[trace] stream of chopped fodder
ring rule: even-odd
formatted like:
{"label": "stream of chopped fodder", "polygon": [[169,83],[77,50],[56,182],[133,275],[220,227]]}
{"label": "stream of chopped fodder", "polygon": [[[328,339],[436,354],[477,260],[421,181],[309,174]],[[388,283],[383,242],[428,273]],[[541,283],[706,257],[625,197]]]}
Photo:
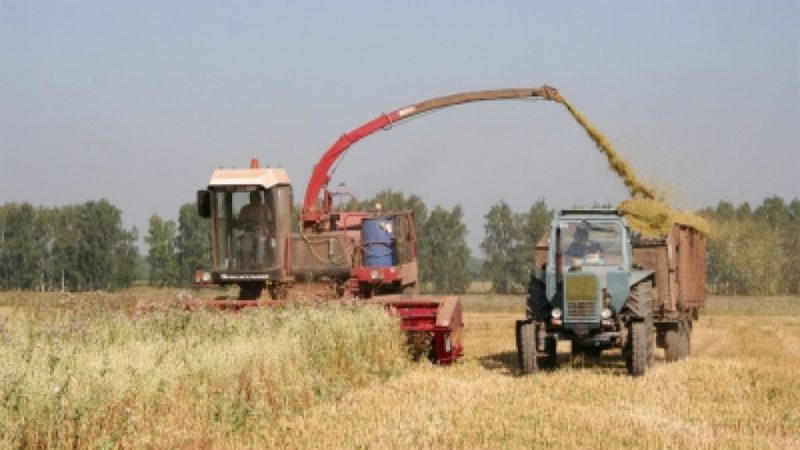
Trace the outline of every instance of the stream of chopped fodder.
{"label": "stream of chopped fodder", "polygon": [[656,191],[651,187],[639,180],[630,166],[618,153],[616,149],[603,133],[588,121],[588,119],[582,114],[568,101],[562,98],[561,101],[565,106],[574,118],[584,129],[589,136],[595,143],[598,148],[606,157],[611,168],[622,180],[629,190],[631,196],[634,197],[640,195],[648,199],[652,199],[656,198]]}
{"label": "stream of chopped fodder", "polygon": [[605,155],[612,170],[620,177],[627,188],[631,198],[623,201],[618,205],[618,209],[628,220],[631,227],[647,237],[655,237],[667,234],[674,223],[690,226],[707,236],[712,228],[704,219],[691,212],[673,209],[661,198],[657,194],[656,190],[639,179],[631,167],[620,155],[609,139],[569,102],[561,97],[556,100],[563,103],[576,121],[581,125],[600,151]]}
{"label": "stream of chopped fodder", "polygon": [[261,309],[235,314],[207,312],[186,312],[173,308],[140,315],[108,310],[92,313],[89,308],[42,307],[33,310],[18,309],[9,316],[0,336],[0,448],[203,448],[229,439],[257,442],[276,422],[326,401],[335,400],[355,388],[379,382],[405,371],[409,365],[404,336],[380,307],[345,308],[337,307]]}

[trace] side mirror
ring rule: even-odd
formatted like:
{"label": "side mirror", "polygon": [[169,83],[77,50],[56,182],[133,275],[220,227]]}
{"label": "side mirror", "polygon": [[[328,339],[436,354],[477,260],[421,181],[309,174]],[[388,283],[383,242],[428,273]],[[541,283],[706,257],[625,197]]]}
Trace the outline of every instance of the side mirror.
{"label": "side mirror", "polygon": [[198,190],[197,193],[197,211],[199,216],[205,218],[209,218],[211,215],[211,192],[207,190]]}

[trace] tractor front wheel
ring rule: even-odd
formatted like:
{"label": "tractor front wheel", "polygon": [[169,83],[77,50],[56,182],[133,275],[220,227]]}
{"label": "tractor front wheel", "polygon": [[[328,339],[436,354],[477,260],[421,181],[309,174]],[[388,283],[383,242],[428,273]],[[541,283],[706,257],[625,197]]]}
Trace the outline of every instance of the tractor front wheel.
{"label": "tractor front wheel", "polygon": [[531,320],[518,320],[516,323],[516,340],[518,355],[518,361],[522,374],[529,374],[538,371],[536,340],[536,330],[535,323]]}

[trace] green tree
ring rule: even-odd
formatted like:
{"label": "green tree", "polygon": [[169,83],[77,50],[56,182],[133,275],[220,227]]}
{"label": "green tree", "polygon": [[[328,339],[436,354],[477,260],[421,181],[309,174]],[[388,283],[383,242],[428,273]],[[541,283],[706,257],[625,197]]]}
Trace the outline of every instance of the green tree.
{"label": "green tree", "polygon": [[508,204],[504,200],[491,207],[488,213],[484,216],[486,220],[485,229],[485,236],[481,244],[481,248],[486,258],[483,267],[483,273],[492,283],[493,291],[505,294],[511,292],[514,284],[514,280],[519,278],[514,252],[519,235],[519,220],[515,221],[513,212]]}
{"label": "green tree", "polygon": [[180,207],[178,223],[178,236],[176,242],[176,249],[180,266],[180,279],[184,284],[192,281],[197,270],[211,268],[211,232],[210,221],[199,216],[193,203],[186,203]]}
{"label": "green tree", "polygon": [[80,241],[83,237],[79,234],[78,224],[80,205],[69,205],[55,209],[51,217],[52,237],[53,246],[51,250],[52,270],[59,290],[77,290],[86,285],[84,274],[78,269],[79,245]]}
{"label": "green tree", "polygon": [[535,248],[538,241],[545,232],[553,216],[553,211],[548,208],[544,199],[538,198],[526,213],[514,213],[504,201],[494,205],[486,215],[485,234],[481,247],[486,257],[483,268],[483,273],[492,283],[492,288],[495,292],[507,294],[525,289],[532,271],[539,262],[535,262]]}
{"label": "green tree", "polygon": [[120,229],[114,244],[114,262],[111,283],[112,289],[116,289],[131,286],[136,279],[137,273],[137,266],[139,258],[139,250],[135,243],[138,238],[138,230],[134,227],[130,230]]}
{"label": "green tree", "polygon": [[754,211],[747,202],[735,208],[727,202],[720,202],[716,209],[706,209],[701,212],[714,223],[713,232],[708,238],[708,264],[707,268],[709,287],[715,293],[738,295],[765,295],[797,293],[800,280],[796,270],[786,270],[787,267],[797,267],[800,242],[800,227],[796,220],[800,203],[797,199],[788,204],[780,197],[774,196],[765,199]]}
{"label": "green tree", "polygon": [[716,222],[714,226],[715,234],[708,242],[708,282],[713,285],[717,293],[731,295],[773,295],[781,291],[780,279],[779,275],[782,263],[778,255],[778,233],[768,226],[755,220]]}
{"label": "green tree", "polygon": [[788,293],[796,295],[800,295],[800,262],[800,199],[796,198],[788,205],[790,220],[786,228],[784,235],[783,247],[786,257],[785,263],[787,267],[793,268],[793,270],[784,270],[783,272],[785,285]]}
{"label": "green tree", "polygon": [[154,213],[149,220],[149,226],[148,233],[145,237],[145,241],[149,247],[147,260],[150,268],[149,275],[149,283],[156,286],[175,285],[179,283],[180,273],[180,269],[176,255],[174,241],[175,243],[176,226],[174,221],[165,220]]}
{"label": "green tree", "polygon": [[753,213],[753,218],[762,222],[770,226],[775,229],[781,229],[786,226],[787,226],[791,219],[790,211],[784,200],[778,196],[774,196],[766,199],[761,204]]}
{"label": "green tree", "polygon": [[124,233],[121,223],[121,211],[106,200],[102,199],[98,201],[88,201],[77,208],[76,232],[74,236],[78,240],[75,244],[77,253],[74,265],[81,274],[85,284],[77,289],[114,289],[114,269],[115,257],[118,241]]}
{"label": "green tree", "polygon": [[542,197],[535,201],[526,214],[518,216],[519,227],[521,234],[514,252],[514,259],[521,268],[517,273],[522,278],[517,278],[515,281],[523,286],[527,285],[529,275],[536,267],[546,263],[546,261],[535,261],[535,251],[536,245],[545,233],[554,215],[554,211],[547,206],[546,202]]}
{"label": "green tree", "polygon": [[456,205],[451,212],[439,206],[431,212],[423,227],[422,233],[425,244],[420,246],[419,256],[421,273],[427,274],[421,279],[432,284],[434,293],[440,294],[445,293],[457,294],[465,292],[471,281],[471,275],[468,268],[470,252],[466,242],[467,229],[463,222],[463,213],[460,205]]}
{"label": "green tree", "polygon": [[38,226],[35,208],[28,203],[6,205],[3,214],[3,221],[0,227],[0,282],[4,289],[17,289],[30,290],[40,288],[43,283],[43,273],[45,266],[45,250],[41,236],[36,234]]}
{"label": "green tree", "polygon": [[77,205],[69,205],[57,208],[34,208],[30,205],[7,204],[0,207],[0,286],[28,289],[55,290],[114,289],[130,285],[133,279],[131,261],[135,261],[138,251],[135,245],[137,231],[128,231],[122,227],[120,210],[105,200],[99,200]]}

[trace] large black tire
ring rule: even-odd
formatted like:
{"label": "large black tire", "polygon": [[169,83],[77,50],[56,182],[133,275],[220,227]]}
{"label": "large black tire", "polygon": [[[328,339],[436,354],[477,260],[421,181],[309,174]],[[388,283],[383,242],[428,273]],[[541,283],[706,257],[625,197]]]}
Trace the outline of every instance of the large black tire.
{"label": "large black tire", "polygon": [[649,320],[652,325],[653,307],[653,294],[652,281],[648,279],[637,284],[631,287],[630,293],[625,305],[624,309],[627,315],[642,320]]}
{"label": "large black tire", "polygon": [[681,339],[678,324],[673,328],[668,329],[665,333],[665,360],[668,362],[674,362],[681,359]]}
{"label": "large black tire", "polygon": [[522,374],[529,374],[538,371],[536,341],[536,329],[535,324],[532,320],[516,321],[516,340],[518,355],[518,361]]}
{"label": "large black tire", "polygon": [[625,306],[628,317],[628,342],[626,350],[626,363],[629,373],[634,376],[644,375],[646,368],[652,366],[655,360],[655,355],[653,331],[653,305],[652,280],[648,279],[639,283],[631,288],[630,294]]}
{"label": "large black tire", "polygon": [[684,325],[683,330],[682,328],[684,350],[683,357],[685,358],[691,355],[691,343],[692,323],[689,319],[683,323]]}
{"label": "large black tire", "polygon": [[548,320],[550,315],[551,307],[546,295],[546,288],[545,283],[541,281],[532,275],[529,283],[527,299],[527,316],[528,318],[538,322],[543,322]]}
{"label": "large black tire", "polygon": [[556,367],[557,363],[557,342],[555,338],[548,337],[545,341],[545,350],[546,356],[539,358],[538,364],[540,368],[547,369],[552,369]]}
{"label": "large black tire", "polygon": [[665,337],[666,342],[665,355],[666,362],[672,362],[682,360],[689,356],[690,352],[691,338],[691,326],[689,321],[682,321],[677,323],[675,328],[667,331]]}
{"label": "large black tire", "polygon": [[627,368],[630,375],[635,376],[640,376],[644,375],[648,366],[648,344],[652,343],[647,334],[652,334],[644,322],[632,322],[630,325],[630,335],[631,347],[626,362]]}

